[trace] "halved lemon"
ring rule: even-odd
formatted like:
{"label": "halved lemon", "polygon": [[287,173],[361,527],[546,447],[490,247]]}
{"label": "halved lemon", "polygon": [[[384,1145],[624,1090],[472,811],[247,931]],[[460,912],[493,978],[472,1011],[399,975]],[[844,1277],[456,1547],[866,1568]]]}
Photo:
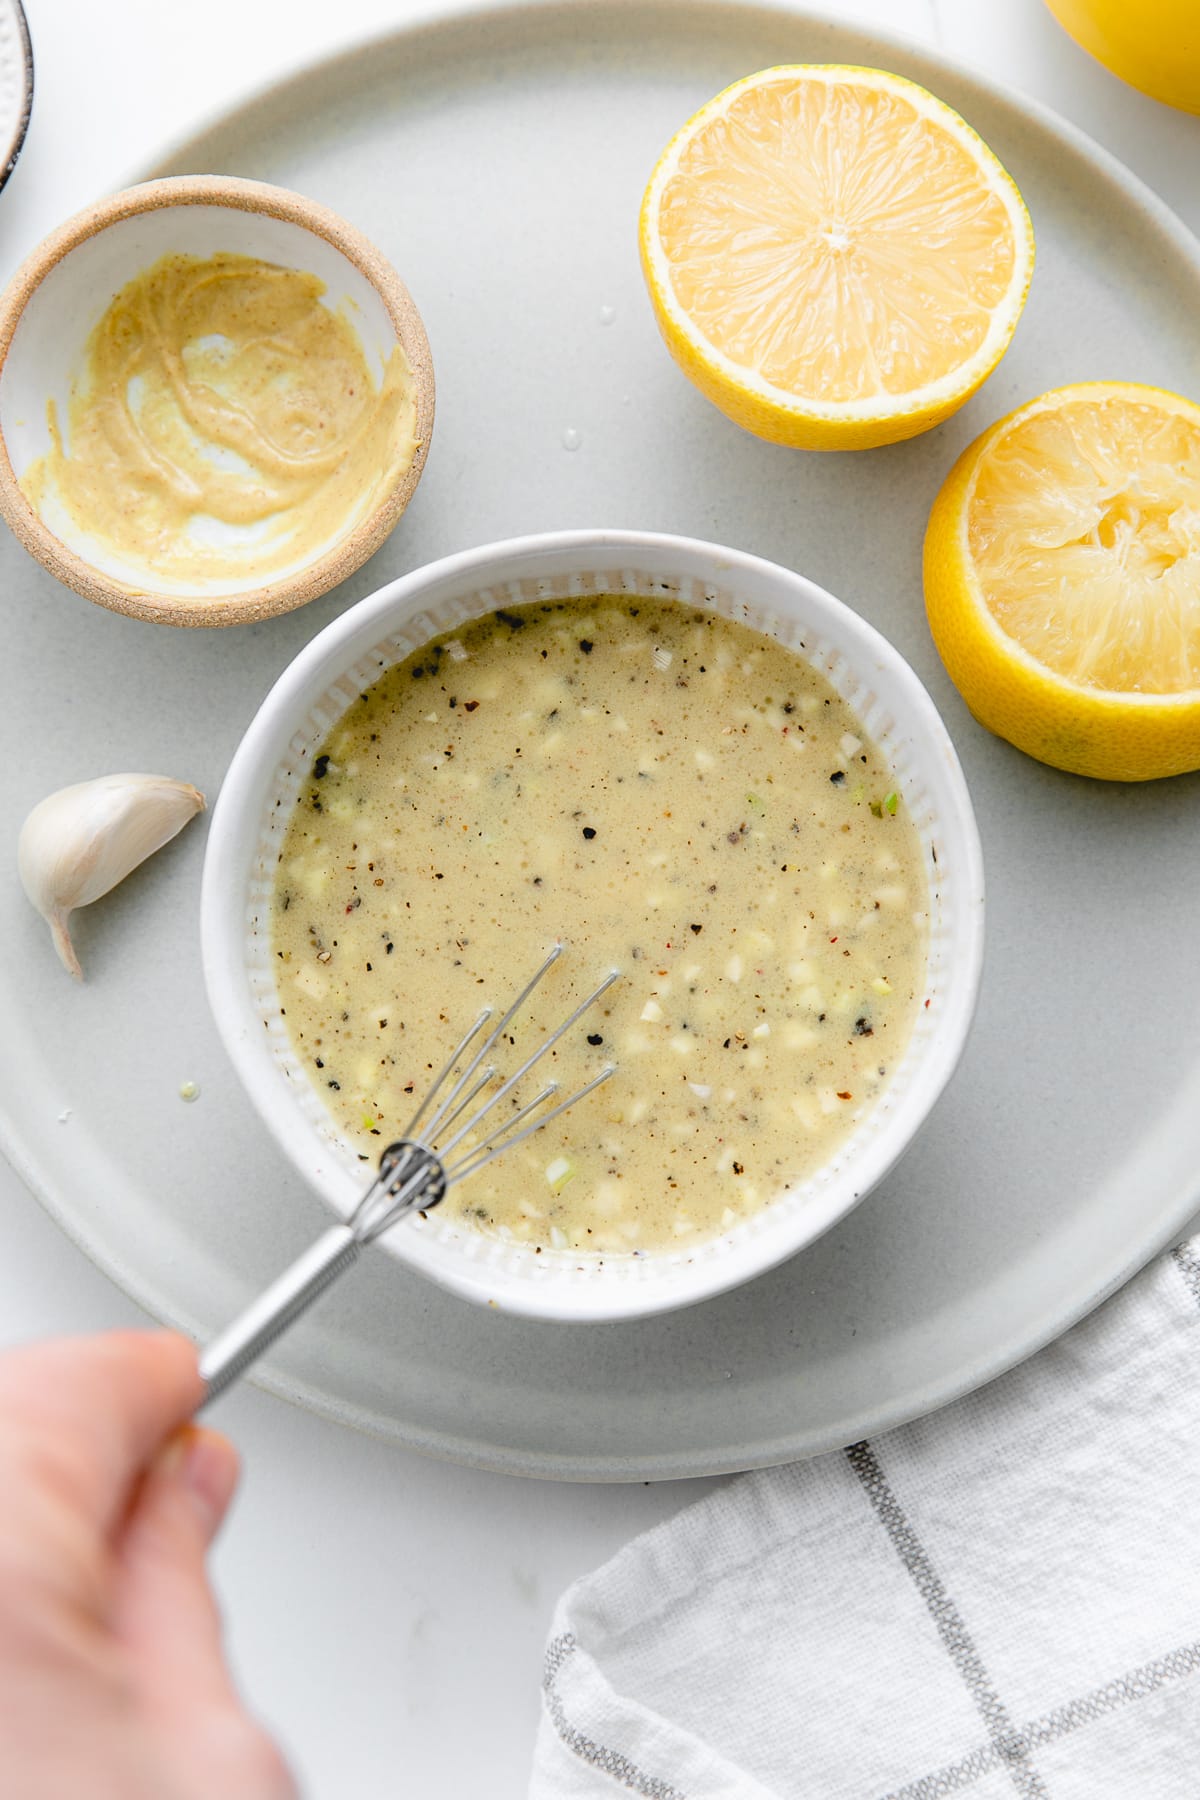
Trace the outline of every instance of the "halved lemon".
{"label": "halved lemon", "polygon": [[1089,383],[1048,392],[997,423],[966,450],[949,475],[934,504],[925,541],[925,596],[931,631],[950,676],[980,723],[1034,757],[1056,767],[1103,779],[1138,781],[1200,769],[1200,406],[1165,391],[1128,383]]}
{"label": "halved lemon", "polygon": [[1006,351],[1024,304],[1035,258],[1031,222],[1016,185],[978,135],[949,107],[916,84],[884,71],[828,65],[777,67],[740,80],[701,109],[669,143],[646,189],[639,222],[642,265],[659,326],[672,355],[699,389],[736,423],[773,442],[812,449],[863,449],[914,436],[949,416],[977,389]]}

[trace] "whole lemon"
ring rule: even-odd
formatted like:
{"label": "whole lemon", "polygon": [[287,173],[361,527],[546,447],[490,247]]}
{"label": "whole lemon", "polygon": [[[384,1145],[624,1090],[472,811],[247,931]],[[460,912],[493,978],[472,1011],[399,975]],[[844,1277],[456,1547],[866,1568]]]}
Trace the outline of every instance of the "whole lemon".
{"label": "whole lemon", "polygon": [[1077,42],[1120,78],[1154,98],[1192,113],[1200,113],[1200,0],[1046,0],[1050,10]]}

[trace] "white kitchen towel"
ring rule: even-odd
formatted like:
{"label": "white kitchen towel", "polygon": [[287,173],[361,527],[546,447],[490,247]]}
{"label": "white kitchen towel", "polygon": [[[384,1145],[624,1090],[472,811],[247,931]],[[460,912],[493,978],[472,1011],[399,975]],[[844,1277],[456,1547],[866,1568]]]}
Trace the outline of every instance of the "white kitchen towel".
{"label": "white kitchen towel", "polygon": [[1160,1260],[1096,1314],[1020,1369],[929,1419],[814,1461],[744,1476],[633,1543],[562,1598],[548,1648],[531,1800],[599,1800],[625,1793],[666,1800],[1010,1800],[1200,1800],[1200,1238]]}

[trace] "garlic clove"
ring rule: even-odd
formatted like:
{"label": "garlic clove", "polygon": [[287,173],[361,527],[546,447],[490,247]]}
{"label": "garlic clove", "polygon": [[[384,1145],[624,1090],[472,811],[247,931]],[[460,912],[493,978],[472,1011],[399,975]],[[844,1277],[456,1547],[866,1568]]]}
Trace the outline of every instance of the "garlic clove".
{"label": "garlic clove", "polygon": [[64,788],[43,799],[27,816],[18,840],[18,869],[27,897],[48,922],[60,960],[76,980],[83,977],[67,924],[71,913],[106,894],[136,867],[176,835],[205,805],[204,797],[194,786],[164,777],[129,773],[111,775]]}

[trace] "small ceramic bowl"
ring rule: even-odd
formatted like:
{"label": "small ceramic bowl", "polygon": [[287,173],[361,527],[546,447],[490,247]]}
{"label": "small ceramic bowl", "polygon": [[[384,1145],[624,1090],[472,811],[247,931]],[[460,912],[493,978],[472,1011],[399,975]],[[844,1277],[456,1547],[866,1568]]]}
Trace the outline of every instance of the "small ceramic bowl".
{"label": "small ceramic bowl", "polygon": [[983,944],[983,881],[979,841],[965,782],[949,737],[928,695],[900,655],[864,620],[801,576],[741,552],[655,534],[596,531],[555,534],[508,542],[450,557],[392,583],[330,624],[295,660],[268,695],[234,757],[215,810],[206,853],[202,903],[202,955],[209,996],[224,1041],[253,1104],[295,1168],[339,1216],[347,1217],[363,1190],[364,1166],[339,1132],[289,1043],[273,972],[269,911],[281,840],[315,753],[339,716],[383,670],[443,631],[497,608],[547,599],[615,593],[677,598],[772,634],[816,668],[849,703],[887,759],[920,836],[928,879],[930,924],[926,994],[905,1053],[882,1096],[827,1165],[724,1235],[688,1249],[592,1259],[498,1240],[460,1225],[438,1211],[401,1221],[381,1241],[399,1260],[462,1296],[526,1316],[573,1320],[631,1317],[683,1306],[745,1281],[796,1253],[845,1215],[891,1168],[918,1130],[959,1060],[975,1004]]}
{"label": "small ceramic bowl", "polygon": [[[404,284],[378,250],[352,226],[318,203],[283,189],[224,176],[190,176],[155,181],[120,192],[77,215],[52,234],[23,264],[0,299],[0,511],[26,548],[58,578],[87,598],[127,615],[182,626],[220,626],[257,620],[293,609],[324,593],[357,569],[392,531],[414,492],[425,462],[433,422],[435,381],[423,323]],[[326,286],[321,302],[350,320],[376,380],[398,342],[408,362],[415,388],[417,450],[407,468],[373,471],[326,542],[298,566],[283,561],[267,580],[244,585],[235,577],[192,584],[146,572],[79,531],[59,507],[52,527],[21,490],[20,479],[51,444],[46,405],[54,399],[60,421],[67,418],[72,385],[83,373],[88,337],[121,287],[169,253],[209,258],[222,252],[244,255],[317,276]]]}

